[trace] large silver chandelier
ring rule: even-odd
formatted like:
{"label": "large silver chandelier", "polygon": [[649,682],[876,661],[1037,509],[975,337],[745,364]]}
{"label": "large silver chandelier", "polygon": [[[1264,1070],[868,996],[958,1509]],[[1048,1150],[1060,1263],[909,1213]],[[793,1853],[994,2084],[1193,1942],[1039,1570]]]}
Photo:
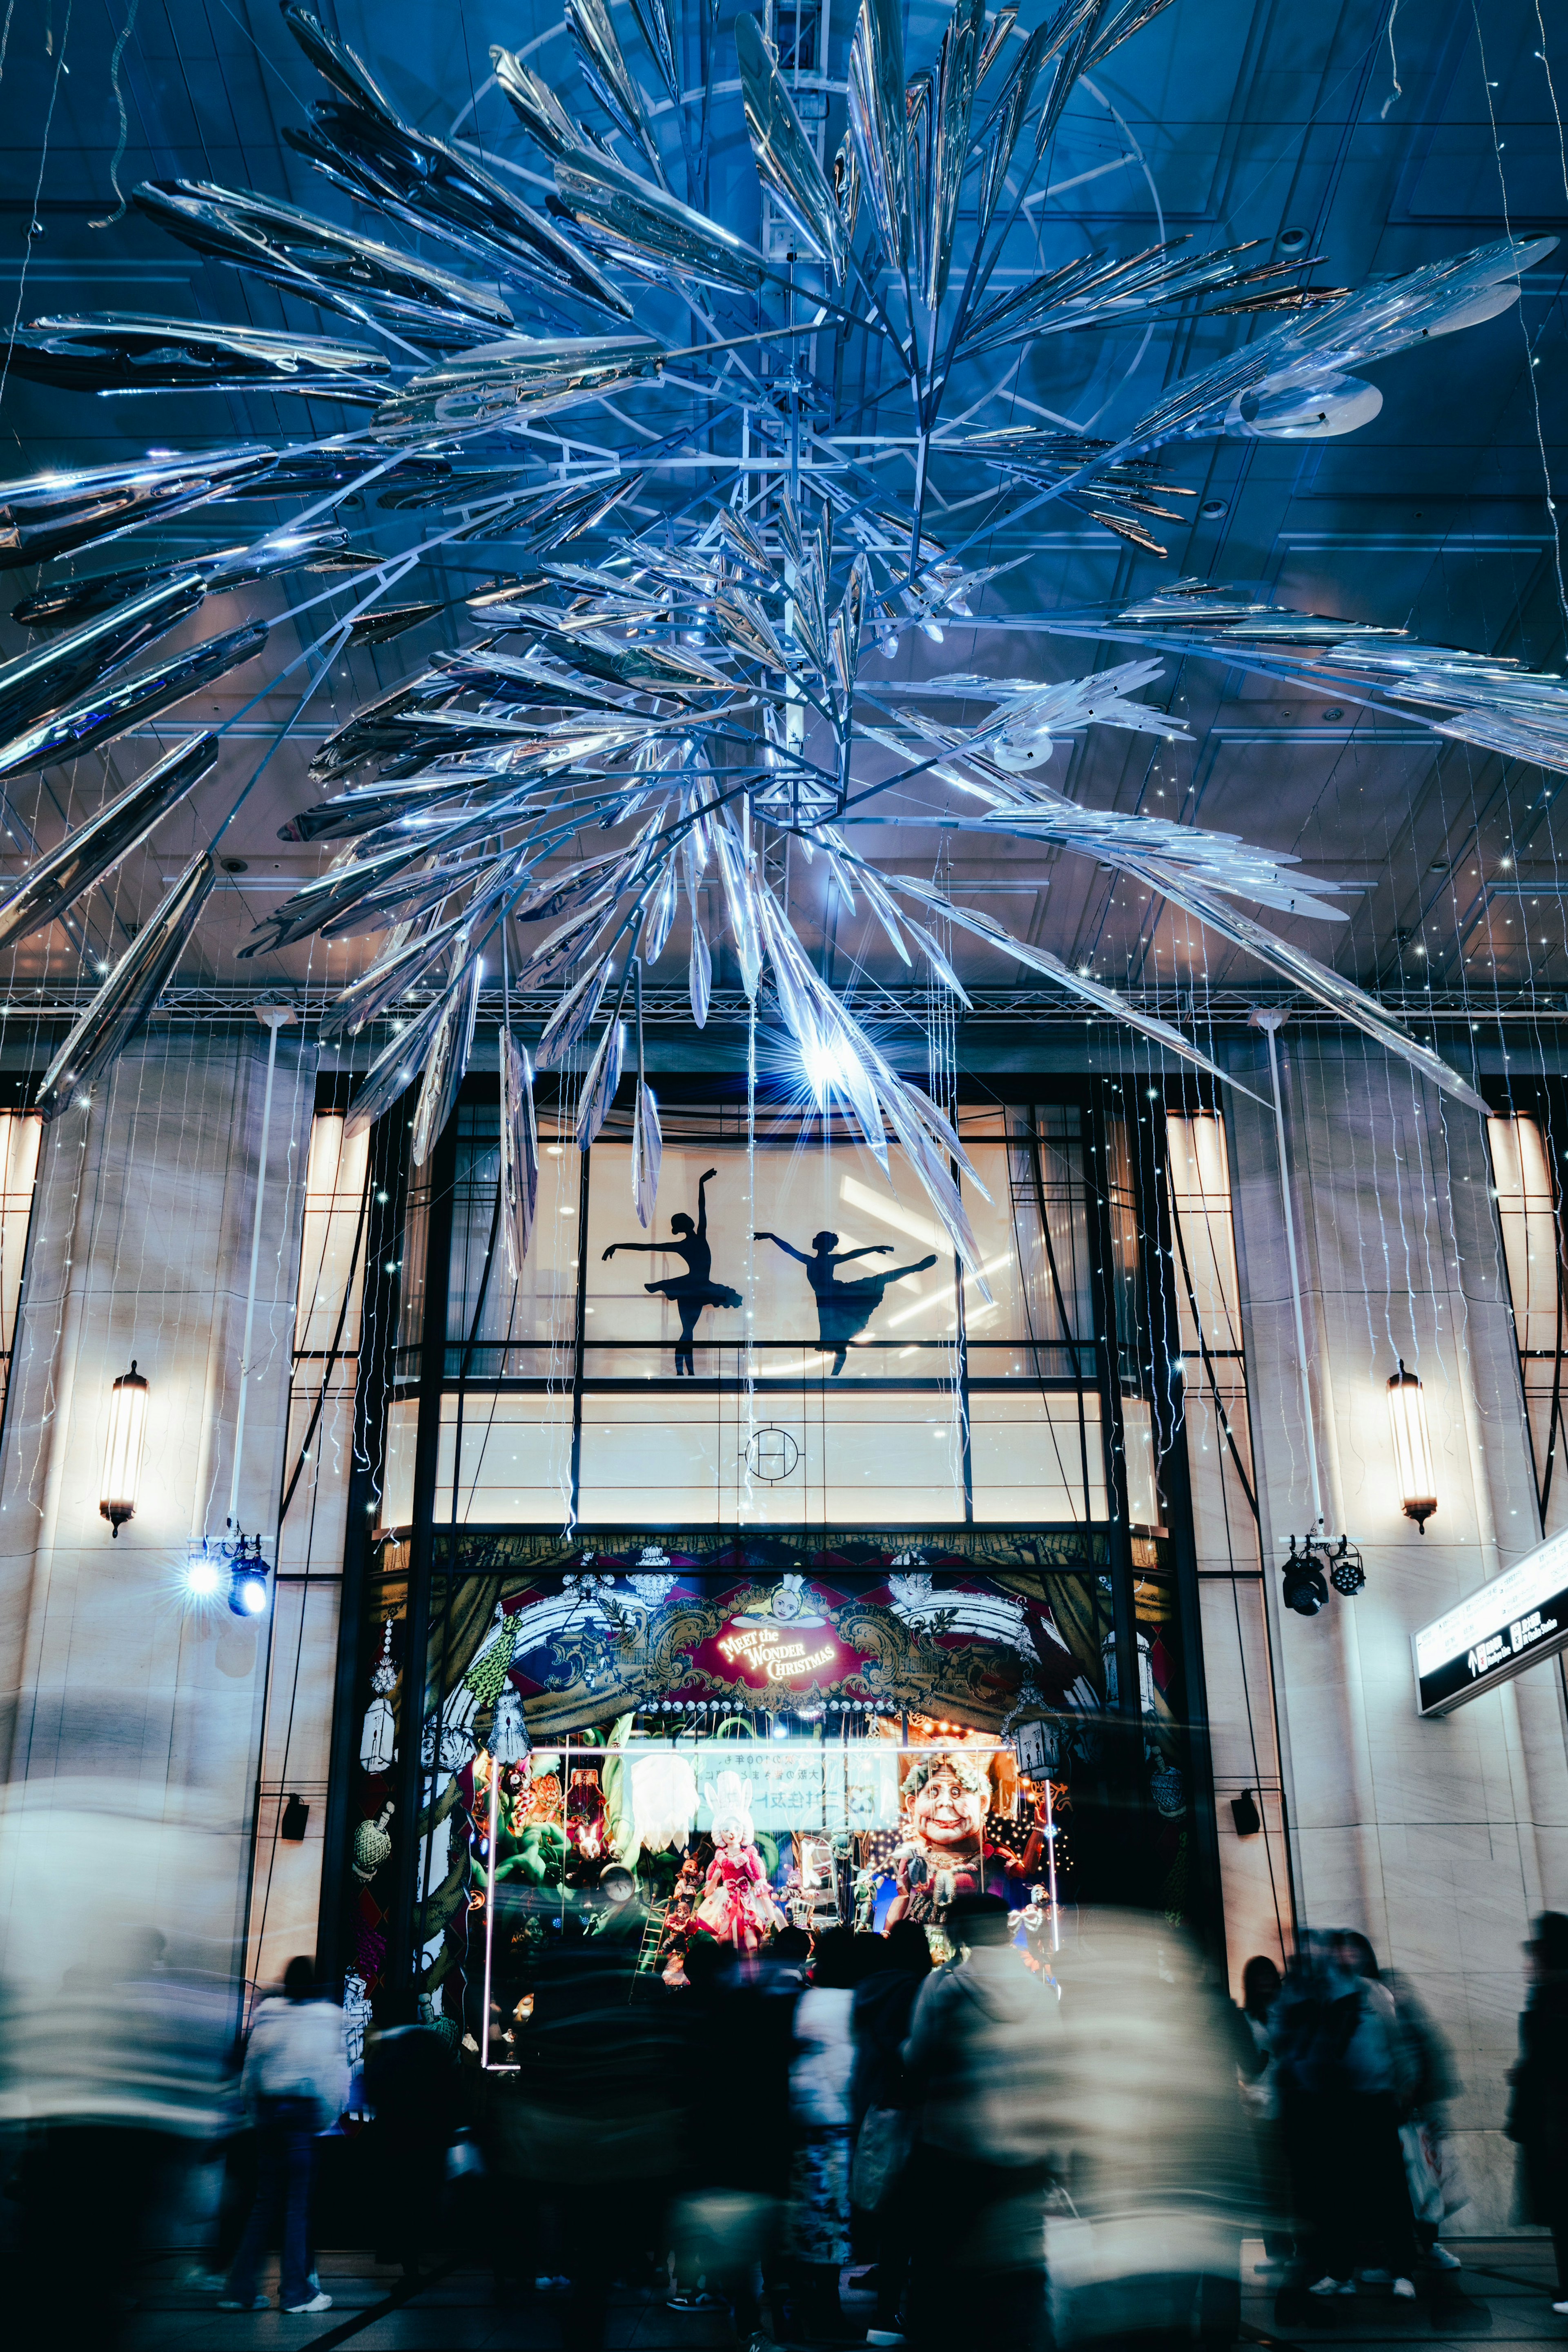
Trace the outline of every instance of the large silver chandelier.
{"label": "large silver chandelier", "polygon": [[[45,580],[16,614],[47,635],[0,675],[0,782],[75,757],[178,702],[263,649],[256,621],[146,668],[128,666],[211,596],[309,566],[345,566],[311,654],[318,679],[342,646],[437,611],[384,603],[419,560],[452,545],[502,540],[525,568],[468,600],[468,634],[331,735],[310,771],[322,795],[294,829],[332,850],[326,869],[260,926],[249,956],[317,934],[385,933],[384,950],[328,1010],[324,1034],[350,1034],[416,1003],[365,1076],[352,1117],[368,1122],[418,1080],[413,1151],[422,1160],[449,1115],[471,1054],[484,958],[504,971],[500,1056],[505,1228],[514,1272],[527,1251],[537,1172],[531,1072],[510,1033],[511,991],[560,986],[534,1060],[578,1071],[577,1139],[592,1143],[635,1053],[634,1194],[645,1225],[653,1214],[661,1141],[642,1062],[640,994],[686,901],[692,1018],[706,1021],[713,956],[700,883],[716,876],[745,995],[781,1024],[883,1166],[900,1147],[971,1271],[979,1262],[952,1170],[968,1165],[945,1110],[897,1072],[799,942],[778,845],[826,864],[850,906],[862,900],[899,960],[964,999],[946,947],[955,925],[1217,1079],[1221,1073],[1179,1029],[876,856],[881,819],[1053,844],[1122,870],[1354,1024],[1464,1104],[1485,1108],[1460,1077],[1365,994],[1235,903],[1342,921],[1334,886],[1230,835],[1080,807],[1046,780],[1054,741],[1089,724],[1176,736],[1182,722],[1138,699],[1168,649],[1300,680],[1478,745],[1568,768],[1568,698],[1556,677],[1187,584],[1125,608],[1036,616],[1033,626],[1128,646],[1119,667],[1048,685],[993,667],[904,677],[887,667],[911,631],[936,640],[958,618],[984,648],[994,573],[975,550],[1060,504],[1147,551],[1182,490],[1160,478],[1161,452],[1193,437],[1303,438],[1354,428],[1382,404],[1356,368],[1498,314],[1554,239],[1510,239],[1349,292],[1308,283],[1318,264],[1170,244],[1036,269],[1025,208],[1076,87],[1170,0],[1069,0],[1035,31],[959,0],[932,58],[908,71],[899,0],[860,0],[843,85],[785,71],[754,16],[733,25],[735,68],[763,200],[756,244],[708,209],[720,36],[711,0],[684,26],[667,0],[632,0],[650,100],[602,0],[566,0],[565,25],[603,129],[515,53],[493,51],[493,83],[517,118],[510,157],[413,129],[359,58],[295,5],[285,20],[331,91],[288,142],[385,225],[385,243],[249,192],[179,180],[138,188],[140,208],[188,246],[353,322],[354,341],[108,314],[34,320],[11,344],[17,373],[103,394],[201,386],[297,392],[367,409],[369,420],[317,440],[237,447],[0,485],[0,563],[47,563],[205,506],[258,495],[300,501],[289,526],[184,563]],[[1020,356],[1190,313],[1266,313],[1263,330],[1171,389],[1116,440],[998,420]],[[217,744],[204,735],[155,764],[31,871],[0,911],[0,945],[46,925],[110,872],[213,765]],[[40,1085],[46,1115],[86,1093],[152,1009],[213,884],[212,851],[197,856],[78,1022]],[[351,547],[337,509],[372,493],[388,523],[380,546]],[[596,825],[604,852],[542,870]],[[875,383],[863,436],[843,386]],[[826,114],[839,89],[846,119],[835,149]],[[437,241],[450,268],[415,256],[412,241]]]}

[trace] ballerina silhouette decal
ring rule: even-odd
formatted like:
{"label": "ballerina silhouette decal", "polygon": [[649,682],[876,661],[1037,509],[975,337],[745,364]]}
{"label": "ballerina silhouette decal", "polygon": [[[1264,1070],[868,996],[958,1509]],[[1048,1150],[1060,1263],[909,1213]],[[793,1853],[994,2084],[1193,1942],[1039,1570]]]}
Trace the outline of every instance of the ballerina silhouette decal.
{"label": "ballerina silhouette decal", "polygon": [[830,1375],[837,1378],[845,1367],[847,1345],[858,1336],[880,1306],[886,1287],[900,1279],[935,1265],[934,1253],[915,1262],[845,1283],[836,1280],[835,1269],[847,1263],[877,1255],[891,1255],[891,1245],[875,1244],[837,1254],[837,1234],[821,1231],[813,1237],[811,1255],[799,1250],[773,1232],[757,1232],[752,1239],[770,1241],[806,1268],[807,1277],[816,1300],[820,1347],[835,1351]]}
{"label": "ballerina silhouette decal", "polygon": [[681,1211],[671,1217],[671,1230],[676,1238],[668,1242],[630,1242],[607,1246],[602,1255],[606,1262],[620,1250],[678,1255],[689,1269],[684,1276],[647,1282],[647,1292],[664,1297],[679,1306],[680,1332],[675,1351],[675,1377],[694,1377],[693,1341],[699,1318],[705,1307],[738,1308],[743,1304],[741,1292],[711,1280],[711,1252],[707,1237],[706,1183],[717,1174],[711,1167],[700,1178],[697,1220]]}

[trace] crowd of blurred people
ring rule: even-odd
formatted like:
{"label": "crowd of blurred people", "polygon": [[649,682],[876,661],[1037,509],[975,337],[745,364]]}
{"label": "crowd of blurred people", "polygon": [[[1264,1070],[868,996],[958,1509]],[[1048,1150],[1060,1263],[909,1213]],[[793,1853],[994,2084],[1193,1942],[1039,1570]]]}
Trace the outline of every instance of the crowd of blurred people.
{"label": "crowd of blurred people", "polygon": [[[380,2261],[400,2265],[410,2292],[443,2260],[492,2265],[500,2299],[552,2295],[569,2352],[602,2346],[616,2286],[658,2297],[758,2352],[776,2344],[949,2346],[973,2337],[977,2312],[997,2352],[1061,2344],[1229,2345],[1238,2330],[1242,2242],[1259,2236],[1282,2319],[1330,2325],[1344,2298],[1369,2294],[1425,2305],[1446,2332],[1487,2323],[1442,2232],[1468,2199],[1446,2117],[1460,2088],[1446,2042],[1414,1989],[1357,1932],[1308,1933],[1286,1969],[1255,1958],[1235,2005],[1189,1940],[1162,1919],[1120,1911],[1084,1916],[1047,1971],[1026,1965],[1004,1903],[974,1893],[953,1903],[940,1940],[909,1919],[885,1931],[784,1928],[761,1953],[694,1939],[679,1985],[637,1973],[635,1953],[567,1927],[548,1944],[509,2033],[510,2063],[487,2069],[408,1991],[378,1993],[352,2116],[342,2011],[301,1958],[252,2018],[241,2069],[225,2083],[216,2003],[183,1980],[146,1937],[61,1992],[90,1995],[106,2027],[96,2101],[81,2066],[27,2104],[17,2074],[27,2020],[12,2006],[0,2042],[0,2105],[14,2240],[45,2254],[94,2183],[119,2217],[98,2270],[98,2341],[114,2340],[142,2221],[158,2179],[229,2142],[251,2159],[221,2219],[223,2309],[262,2309],[261,2263],[281,2243],[280,2306],[307,2314],[331,2306],[315,2265],[314,2174],[328,2135],[353,2171]],[[1568,1916],[1538,1920],[1506,2129],[1518,2147],[1522,2219],[1551,2230],[1559,2270],[1555,2314],[1568,2318]]]}

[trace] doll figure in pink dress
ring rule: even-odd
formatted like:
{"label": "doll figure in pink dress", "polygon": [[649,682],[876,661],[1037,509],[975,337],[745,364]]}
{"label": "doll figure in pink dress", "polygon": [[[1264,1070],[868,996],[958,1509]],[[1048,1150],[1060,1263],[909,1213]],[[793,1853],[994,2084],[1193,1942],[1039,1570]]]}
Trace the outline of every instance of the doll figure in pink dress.
{"label": "doll figure in pink dress", "polygon": [[711,1830],[715,1852],[706,1877],[706,1893],[693,1923],[738,1950],[756,1951],[765,1932],[773,1925],[775,1910],[759,1851],[745,1836],[746,1822],[737,1814],[716,1816]]}

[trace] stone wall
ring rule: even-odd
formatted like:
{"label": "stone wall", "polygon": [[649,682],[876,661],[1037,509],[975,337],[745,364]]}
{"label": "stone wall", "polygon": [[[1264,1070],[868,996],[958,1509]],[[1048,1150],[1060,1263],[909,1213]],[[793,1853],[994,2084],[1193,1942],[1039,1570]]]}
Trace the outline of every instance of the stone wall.
{"label": "stone wall", "polygon": [[[192,1539],[226,1531],[262,1114],[267,1034],[250,1024],[243,1029],[153,1034],[123,1058],[89,1108],[64,1112],[44,1134],[0,1471],[0,1752],[5,1759],[7,1835],[0,1843],[0,1917],[7,1969],[33,1973],[89,1958],[131,1919],[166,1936],[170,1953],[238,1982],[272,1616],[242,1622],[220,1596],[199,1612],[187,1605],[184,1579]],[[311,1111],[315,1052],[287,1029],[280,1038],[268,1154],[255,1341],[239,1491],[240,1525],[263,1531],[272,1558],[297,1266],[300,1154]],[[145,1454],[136,1516],[113,1539],[97,1507],[112,1382],[134,1357],[150,1384]],[[46,1911],[22,1897],[50,1853]]]}
{"label": "stone wall", "polygon": [[[1568,1728],[1560,1662],[1552,1660],[1441,1719],[1422,1722],[1415,1708],[1412,1632],[1529,1551],[1541,1534],[1483,1126],[1354,1037],[1285,1033],[1280,1041],[1287,1129],[1325,1517],[1361,1546],[1369,1579],[1363,1593],[1306,1620],[1280,1608],[1279,1565],[1311,1517],[1273,1113],[1234,1093],[1227,1109],[1277,1708],[1300,1925],[1361,1928],[1384,1964],[1407,1973],[1451,2042],[1466,2088],[1451,2113],[1474,2199],[1457,2226],[1471,2233],[1507,2226],[1512,2210],[1512,2149],[1500,2132],[1522,1989],[1521,1943],[1534,1911],[1568,1905]],[[1440,1501],[1424,1536],[1401,1514],[1384,1390],[1401,1355],[1424,1383]],[[1210,1671],[1217,1747],[1236,1731],[1234,1686]],[[1233,1066],[1267,1095],[1267,1050],[1262,1038]]]}

